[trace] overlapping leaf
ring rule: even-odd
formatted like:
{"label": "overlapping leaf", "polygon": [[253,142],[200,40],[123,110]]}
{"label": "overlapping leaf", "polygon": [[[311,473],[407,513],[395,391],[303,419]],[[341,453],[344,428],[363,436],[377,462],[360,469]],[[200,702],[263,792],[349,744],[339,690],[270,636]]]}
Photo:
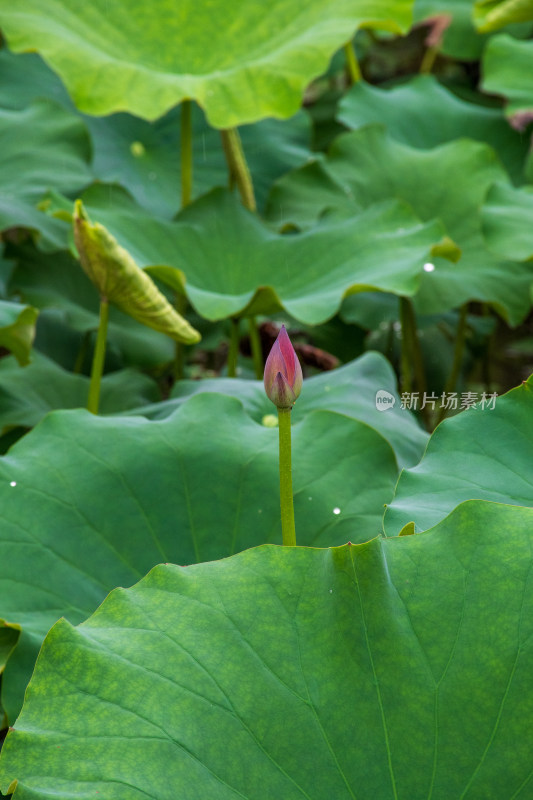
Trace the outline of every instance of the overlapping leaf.
{"label": "overlapping leaf", "polygon": [[499,259],[486,249],[481,230],[480,208],[490,186],[497,181],[506,182],[506,175],[490,147],[463,138],[430,150],[415,149],[390,139],[380,126],[368,126],[360,130],[340,136],[333,145],[327,158],[295,171],[279,181],[272,191],[269,202],[269,212],[272,219],[277,219],[281,213],[284,221],[308,226],[326,209],[337,209],[346,215],[356,213],[372,204],[394,196],[408,202],[422,220],[441,218],[450,236],[463,252],[459,264],[454,264],[441,258],[431,259],[436,268],[424,276],[417,298],[418,307],[425,313],[439,313],[472,299],[491,303],[513,324],[519,322],[529,310],[530,269],[509,259]]}
{"label": "overlapping leaf", "polygon": [[439,49],[445,54],[460,60],[473,60],[480,57],[487,37],[479,34],[473,23],[473,7],[472,0],[415,0],[414,13],[415,21],[422,22],[427,21],[429,25],[435,17],[447,15],[450,23],[444,34],[442,45]]}
{"label": "overlapping leaf", "polygon": [[295,319],[308,324],[319,324],[334,315],[346,294],[372,288],[407,295],[415,293],[433,245],[441,240],[444,228],[435,221],[421,224],[408,208],[394,200],[378,203],[349,219],[324,220],[305,233],[282,235],[271,231],[254,215],[244,209],[236,196],[218,189],[185,209],[174,222],[147,216],[125,193],[115,188],[110,195],[105,187],[96,186],[84,195],[84,202],[92,217],[102,223],[129,252],[140,266],[150,267],[150,273],[177,289],[184,292],[200,315],[212,321],[229,317],[271,313],[285,308]]}
{"label": "overlapping leaf", "polygon": [[[85,118],[94,146],[93,172],[103,181],[115,181],[130,191],[138,203],[157,215],[171,218],[181,207],[180,184],[180,155],[179,151],[181,107],[177,107],[152,124],[126,114],[120,114],[99,118]],[[311,122],[307,114],[301,110],[297,115],[283,122],[273,119],[264,120],[253,126],[245,126],[240,130],[243,146],[253,179],[255,195],[259,206],[263,207],[269,189],[274,180],[289,169],[302,165],[311,156],[310,149]],[[198,196],[217,186],[227,186],[228,171],[219,133],[208,126],[200,109],[194,105],[192,114],[193,136],[193,197]]]}
{"label": "overlapping leaf", "polygon": [[485,50],[483,58],[483,72],[482,87],[484,91],[503,96],[507,101],[505,112],[513,118],[513,124],[520,129],[526,127],[533,117],[533,82],[531,78],[531,66],[533,55],[533,41],[520,41],[506,34],[502,34],[492,38]]}
{"label": "overlapping leaf", "polygon": [[[76,623],[88,616],[112,588],[132,584],[159,562],[187,563],[215,559],[260,543],[280,541],[277,430],[264,427],[251,420],[237,400],[220,395],[205,394],[192,398],[169,419],[154,422],[139,418],[97,418],[82,410],[51,414],[0,460],[0,504],[3,510],[0,537],[0,618],[22,627],[21,637],[3,677],[3,705],[14,720],[42,638],[53,622],[62,615]],[[375,431],[361,422],[331,412],[315,411],[293,427],[293,464],[297,536],[302,544],[325,545],[370,539],[380,531],[383,503],[391,499],[398,471],[390,445]]]}
{"label": "overlapping leaf", "polygon": [[[399,466],[412,466],[420,460],[429,437],[419,426],[409,412],[402,408],[398,402],[385,412],[377,409],[376,396],[380,390],[394,396],[396,392],[396,377],[388,361],[378,353],[371,352],[333,371],[314,376],[305,381],[305,389],[292,410],[292,418],[294,422],[300,421],[312,411],[320,409],[337,412],[364,422],[374,428],[389,442],[395,453]],[[151,419],[161,419],[170,415],[193,394],[208,392],[217,392],[238,398],[249,415],[257,422],[261,422],[264,416],[276,411],[266,396],[262,381],[218,378],[198,381],[183,380],[176,383],[171,394],[173,399],[137,409],[130,413],[141,414]]]}
{"label": "overlapping leaf", "polygon": [[[483,230],[488,247],[499,255],[504,255],[520,260],[533,260],[533,191],[531,187],[526,187],[520,190],[514,189],[504,184],[495,184],[488,193],[485,205],[482,210]],[[531,271],[531,280],[533,284],[533,265]]]}
{"label": "overlapping leaf", "polygon": [[[19,368],[13,358],[4,358],[0,360],[0,431],[12,426],[33,427],[50,411],[58,409],[79,408],[86,408],[90,382],[88,377],[68,372],[42,354],[34,352],[31,364],[23,369]],[[152,380],[132,368],[112,373],[103,377],[101,393],[100,414],[117,413],[150,401],[155,402],[159,397],[158,387]]]}
{"label": "overlapping leaf", "polygon": [[476,0],[474,7],[474,21],[479,30],[484,31],[490,31],[497,30],[511,23],[529,21],[533,20],[533,4],[532,0]]}
{"label": "overlapping leaf", "polygon": [[229,5],[223,0],[205,4],[184,0],[178,6],[171,0],[128,0],[110,5],[104,0],[96,0],[89,6],[73,6],[70,0],[56,0],[44,9],[38,0],[27,0],[23,15],[7,0],[1,0],[0,9],[3,30],[13,51],[37,50],[62,78],[79,109],[98,116],[125,110],[150,120],[158,117],[186,98],[194,99],[205,111],[211,126],[226,128],[272,116],[287,118],[298,111],[303,91],[310,80],[324,72],[333,53],[349,40],[358,26],[369,25],[397,32],[406,31],[410,25],[412,0],[340,0],[333,6],[326,0],[310,0],[303,7],[298,0],[276,0],[267,4],[245,0]]}
{"label": "overlapping leaf", "polygon": [[[140,205],[157,215],[172,218],[181,207],[180,176],[180,145],[181,105],[152,123],[123,112],[103,117],[81,116],[91,136],[93,155],[91,167],[94,177],[106,182],[116,182],[128,190]],[[287,170],[302,165],[310,156],[311,121],[306,111],[300,111],[286,122],[268,118],[252,126],[243,126],[240,133],[247,160],[253,177],[255,195],[259,206],[263,206],[272,182]],[[37,99],[43,97],[53,99],[75,112],[61,81],[36,53],[15,54],[3,49],[0,53],[0,107],[22,109]],[[200,108],[192,105],[193,196],[198,196],[217,186],[225,186],[228,181],[228,172],[219,132],[209,127]]]}
{"label": "overlapping leaf", "polygon": [[378,123],[384,124],[392,138],[411,146],[424,149],[430,149],[455,139],[465,137],[491,145],[514,180],[523,181],[524,166],[529,146],[527,139],[511,128],[505,118],[501,109],[482,106],[459,98],[441,84],[432,75],[420,75],[399,86],[388,89],[377,87],[361,81],[354,85],[339,103],[338,119],[350,129],[357,129],[367,124]]}
{"label": "overlapping leaf", "polygon": [[388,535],[395,535],[411,520],[419,531],[437,523],[461,501],[473,498],[533,507],[533,425],[533,376],[527,382],[494,401],[489,399],[484,408],[482,403],[442,423],[431,436],[424,456],[419,465],[401,473],[393,500],[385,513],[385,530]]}
{"label": "overlapping leaf", "polygon": [[35,326],[39,311],[31,306],[24,306],[18,303],[0,300],[0,346],[12,352],[21,366],[29,363],[32,344],[35,336]]}
{"label": "overlapping leaf", "polygon": [[77,192],[90,182],[91,176],[88,164],[90,153],[88,134],[82,122],[54,102],[42,100],[20,111],[0,109],[0,123],[3,133],[2,146],[0,154],[0,229],[21,226],[43,230],[49,239],[57,243],[60,229],[58,222],[46,217],[34,208],[44,193],[51,189],[66,193]]}
{"label": "overlapping leaf", "polygon": [[532,540],[533,510],[475,502],[464,505],[428,533],[329,549],[260,547],[219,562],[184,568],[162,564],[131,589],[114,591],[97,612],[77,629],[62,619],[46,638],[21,716],[7,738],[2,756],[1,789],[16,788],[16,799],[87,798],[90,792],[114,800],[147,797],[162,800],[178,797],[314,800],[372,797],[387,800],[506,798],[527,799],[531,777],[533,634]]}

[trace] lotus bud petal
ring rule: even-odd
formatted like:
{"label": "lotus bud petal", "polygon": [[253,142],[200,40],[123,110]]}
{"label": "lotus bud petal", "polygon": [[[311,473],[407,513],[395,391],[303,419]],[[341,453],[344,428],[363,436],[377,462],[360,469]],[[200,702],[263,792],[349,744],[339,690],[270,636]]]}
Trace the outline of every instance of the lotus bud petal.
{"label": "lotus bud petal", "polygon": [[265,363],[264,378],[265,393],[278,409],[291,409],[300,393],[303,381],[302,369],[297,356],[284,326],[283,325]]}

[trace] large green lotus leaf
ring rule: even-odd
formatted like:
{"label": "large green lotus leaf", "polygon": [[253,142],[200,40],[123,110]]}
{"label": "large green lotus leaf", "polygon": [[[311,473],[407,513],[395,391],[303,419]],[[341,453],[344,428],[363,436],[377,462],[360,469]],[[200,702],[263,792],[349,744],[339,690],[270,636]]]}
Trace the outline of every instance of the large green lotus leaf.
{"label": "large green lotus leaf", "polygon": [[34,207],[45,191],[52,189],[69,194],[77,191],[90,182],[92,176],[89,169],[90,145],[87,130],[81,121],[53,101],[41,100],[22,110],[12,110],[0,109],[0,123],[3,133],[0,157],[0,229],[18,226],[41,229],[53,242],[57,240],[59,227],[57,221],[46,217]]}
{"label": "large green lotus leaf", "polygon": [[533,506],[533,425],[533,375],[528,381],[492,402],[481,403],[441,423],[430,438],[425,454],[419,465],[402,472],[393,499],[385,514],[385,527],[387,535],[395,535],[411,520],[419,531],[437,523],[461,501],[471,499],[480,499],[517,505]]}
{"label": "large green lotus leaf", "polygon": [[418,309],[424,313],[441,313],[472,299],[490,303],[513,324],[520,322],[530,307],[528,294],[531,278],[528,266],[509,260],[503,261],[486,249],[481,228],[480,209],[489,188],[496,181],[506,182],[507,176],[489,146],[465,139],[459,139],[430,150],[413,148],[390,138],[381,126],[372,125],[338,137],[326,157],[287,175],[276,184],[269,198],[269,214],[271,218],[308,226],[326,209],[337,209],[347,215],[358,213],[362,209],[392,196],[406,201],[423,221],[438,218],[444,222],[449,235],[463,252],[458,264],[440,258],[430,259],[436,269],[424,275],[416,301]]}
{"label": "large green lotus leaf", "polygon": [[170,0],[126,0],[110,5],[104,0],[96,0],[89,6],[81,6],[73,0],[54,0],[44,8],[38,0],[27,0],[23,13],[8,0],[0,0],[2,27],[12,51],[38,51],[61,77],[79,109],[100,116],[123,110],[153,120],[186,98],[194,99],[205,111],[210,124],[218,128],[227,128],[269,116],[289,117],[299,109],[304,89],[312,79],[325,71],[332,55],[363,25],[402,33],[410,27],[412,0],[339,0],[333,5],[327,0],[311,0],[303,5],[297,0],[275,0],[269,3],[246,0],[229,4],[223,0],[215,0],[208,4],[184,0],[178,5]]}
{"label": "large green lotus leaf", "polygon": [[440,241],[444,232],[441,224],[434,221],[422,224],[405,205],[392,200],[377,204],[348,219],[322,220],[308,231],[287,236],[273,232],[255,215],[244,209],[236,196],[224,190],[216,190],[185,209],[175,222],[148,216],[125,193],[115,188],[110,195],[106,187],[96,186],[84,195],[83,201],[92,218],[102,223],[142,267],[150,267],[150,273],[180,291],[185,291],[192,305],[201,316],[212,321],[230,317],[272,313],[284,309],[296,319],[307,324],[320,324],[334,315],[346,294],[373,288],[405,295],[413,295],[419,286],[424,264],[434,244]]}
{"label": "large green lotus leaf", "polygon": [[525,138],[510,127],[501,110],[478,105],[462,100],[443,86],[432,75],[421,75],[413,78],[406,83],[386,90],[359,80],[339,102],[338,119],[350,129],[358,129],[369,123],[383,123],[394,139],[414,147],[429,149],[458,138],[465,137],[490,144],[495,150],[513,179],[520,183],[524,178],[524,166],[528,152],[529,144]]}
{"label": "large green lotus leaf", "polygon": [[32,344],[35,336],[35,326],[39,311],[31,306],[24,306],[18,303],[0,300],[0,346],[12,352],[21,366],[29,364]]}
{"label": "large green lotus leaf", "polygon": [[474,7],[474,21],[478,29],[482,31],[490,31],[497,30],[511,23],[521,22],[533,20],[533,0],[476,0]]}
{"label": "large green lotus leaf", "polygon": [[[305,389],[292,410],[293,423],[300,421],[312,411],[320,409],[334,411],[362,421],[374,428],[388,441],[395,452],[399,466],[413,466],[420,460],[428,440],[428,434],[421,429],[410,412],[402,408],[398,402],[384,411],[377,407],[376,396],[379,390],[396,397],[397,393],[396,377],[388,361],[380,353],[370,352],[333,371],[314,376],[305,380]],[[266,396],[262,381],[222,378],[178,381],[171,392],[172,399],[129,412],[143,415],[151,419],[162,419],[170,415],[192,395],[205,392],[218,392],[239,398],[247,413],[257,422],[261,422],[265,415],[276,414],[275,408]]]}
{"label": "large green lotus leaf", "polygon": [[[81,348],[87,347],[87,337],[96,332],[98,325],[99,301],[97,292],[75,259],[65,252],[44,255],[33,248],[25,247],[16,252],[17,266],[9,285],[10,292],[20,294],[23,300],[41,308],[36,340],[37,347],[60,362],[66,369],[72,369]],[[117,309],[111,307],[108,331],[107,360],[114,369],[131,365],[150,368],[171,361],[174,355],[174,343],[169,337],[143,326]]]}
{"label": "large green lotus leaf", "polygon": [[76,628],[61,619],[48,634],[26,697],[24,709],[3,746],[0,787],[5,791],[16,787],[14,800],[103,797],[116,800],[192,798],[260,800],[278,797],[287,800],[371,800],[478,800],[489,798],[527,800],[531,794],[533,629],[532,554],[533,510],[478,502],[461,505],[442,523],[426,533],[324,550],[262,546],[218,562],[183,568],[170,564],[158,566],[133,588],[115,590],[92,617]]}
{"label": "large green lotus leaf", "polygon": [[[0,459],[0,564],[0,619],[22,628],[20,640],[3,676],[3,703],[11,721],[16,717],[43,635],[62,614],[75,623],[87,617],[113,587],[131,585],[161,560],[182,564],[219,558],[265,542],[280,542],[278,454],[278,431],[255,423],[235,398],[204,393],[192,398],[167,420],[151,421],[137,417],[96,417],[84,411],[53,412]],[[391,499],[398,472],[392,448],[376,431],[361,422],[332,412],[315,411],[293,426],[293,472],[297,537],[301,543],[319,546],[369,540],[380,532],[383,504]]]}
{"label": "large green lotus leaf", "polygon": [[[12,358],[0,358],[0,430],[15,426],[34,427],[50,410],[73,408],[85,408],[87,403],[90,379],[82,375],[76,375],[66,371],[53,361],[36,351],[33,355],[32,363],[22,370]],[[157,385],[151,379],[132,369],[127,369],[104,376],[102,380],[101,392],[100,413],[117,413],[150,401],[154,402],[159,399],[159,391]]]}
{"label": "large green lotus leaf", "polygon": [[[533,260],[533,187],[525,187],[520,190],[514,189],[505,184],[495,184],[489,191],[482,213],[484,235],[489,248],[500,255],[505,255],[521,260]],[[531,279],[533,282],[533,267],[531,267]]]}
{"label": "large green lotus leaf", "polygon": [[531,120],[533,113],[533,81],[531,73],[531,65],[533,57],[533,41],[519,41],[506,34],[502,34],[492,38],[488,44],[483,57],[483,72],[482,87],[484,91],[503,96],[507,101],[505,112],[514,119],[514,124],[519,128],[525,127]]}

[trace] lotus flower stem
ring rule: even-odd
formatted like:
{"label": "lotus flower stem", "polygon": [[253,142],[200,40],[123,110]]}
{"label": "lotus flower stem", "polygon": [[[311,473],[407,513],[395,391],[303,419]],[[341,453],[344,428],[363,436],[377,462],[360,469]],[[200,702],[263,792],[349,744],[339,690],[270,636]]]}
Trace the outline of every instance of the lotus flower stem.
{"label": "lotus flower stem", "polygon": [[257,379],[261,380],[263,376],[263,372],[264,368],[261,341],[255,317],[248,317],[249,327],[249,333],[250,343],[255,374]]}
{"label": "lotus flower stem", "polygon": [[99,322],[96,343],[93,358],[87,407],[90,412],[94,414],[98,414],[100,395],[101,380],[102,376],[105,358],[106,342],[109,311],[109,303],[106,297],[101,297],[100,302],[100,307]]}
{"label": "lotus flower stem", "polygon": [[303,379],[301,366],[284,326],[283,326],[270,352],[265,365],[264,376],[265,393],[278,409],[280,494],[282,537],[284,545],[292,546],[296,545],[293,500],[291,460],[291,410],[301,391]]}
{"label": "lotus flower stem", "polygon": [[221,135],[224,152],[228,165],[230,180],[230,186],[235,182],[239,190],[243,205],[252,212],[256,212],[256,204],[252,180],[249,168],[244,153],[239,133],[237,129],[229,129],[225,130],[221,130]]}
{"label": "lotus flower stem", "polygon": [[351,85],[358,83],[362,78],[361,71],[356,56],[352,41],[351,40],[344,45],[344,49],[347,69]]}
{"label": "lotus flower stem", "polygon": [[296,546],[296,540],[293,501],[291,454],[291,409],[278,408],[279,434],[279,463],[280,485],[280,497],[282,540],[284,546]]}
{"label": "lotus flower stem", "polygon": [[229,350],[227,360],[227,376],[233,378],[237,377],[237,364],[240,338],[239,327],[239,319],[233,317],[231,321]]}
{"label": "lotus flower stem", "polygon": [[181,185],[182,207],[186,206],[190,203],[192,194],[193,168],[192,139],[191,104],[191,100],[183,100],[181,108]]}
{"label": "lotus flower stem", "polygon": [[[447,395],[455,391],[461,365],[463,359],[466,337],[468,304],[466,303],[461,306],[456,334],[453,361],[450,373],[445,386],[444,393]],[[446,414],[445,406],[441,406],[438,417],[438,422],[442,421]]]}

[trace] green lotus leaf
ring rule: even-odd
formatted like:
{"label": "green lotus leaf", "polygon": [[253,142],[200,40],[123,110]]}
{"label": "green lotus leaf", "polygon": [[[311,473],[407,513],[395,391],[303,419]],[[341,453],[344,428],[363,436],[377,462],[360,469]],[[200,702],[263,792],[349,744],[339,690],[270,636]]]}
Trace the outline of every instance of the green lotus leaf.
{"label": "green lotus leaf", "polygon": [[[490,190],[487,196],[486,202],[482,210],[483,230],[488,247],[498,254],[520,260],[533,260],[533,187],[528,187],[518,190],[503,184],[495,184]],[[533,269],[530,276],[533,283]]]}
{"label": "green lotus leaf", "polygon": [[[0,531],[0,563],[7,565],[0,575],[0,619],[22,628],[19,642],[6,667],[2,682],[3,704],[11,721],[16,717],[43,636],[60,615],[75,623],[87,618],[113,587],[131,585],[157,563],[169,561],[182,564],[219,558],[263,542],[281,542],[277,430],[254,423],[236,399],[221,395],[204,394],[193,397],[168,419],[153,422],[139,417],[96,417],[84,411],[53,412],[0,459],[0,501],[2,524]],[[398,471],[392,448],[375,430],[356,420],[332,412],[314,411],[293,426],[293,472],[297,537],[301,543],[317,546],[367,540],[380,533],[383,503],[391,500]]]}
{"label": "green lotus leaf", "polygon": [[479,31],[485,32],[497,30],[511,23],[521,22],[533,20],[533,0],[476,0],[474,7],[474,21]]}
{"label": "green lotus leaf", "polygon": [[[0,431],[13,426],[33,427],[50,411],[58,409],[79,408],[86,408],[90,381],[88,377],[68,372],[42,354],[35,351],[30,366],[20,369],[12,358],[0,358]],[[154,402],[159,399],[159,390],[154,381],[131,368],[103,376],[100,409],[100,413],[107,414],[120,412],[148,402]]]}
{"label": "green lotus leaf", "polygon": [[492,38],[485,49],[482,65],[483,78],[481,84],[484,91],[504,97],[507,101],[505,109],[506,114],[512,117],[513,124],[519,129],[524,129],[533,117],[533,84],[530,67],[533,56],[533,41],[519,41],[506,34],[500,34]]}
{"label": "green lotus leaf", "polygon": [[[314,410],[329,410],[360,420],[377,430],[393,447],[399,466],[413,466],[419,462],[427,443],[428,435],[420,427],[409,411],[402,409],[398,398],[396,377],[388,361],[380,353],[370,352],[335,370],[310,377],[305,382],[305,389],[292,410],[292,420],[297,423]],[[170,400],[135,409],[129,414],[139,414],[151,419],[165,419],[193,395],[206,392],[217,392],[238,398],[242,403],[247,413],[257,422],[261,423],[265,415],[272,414],[272,406],[265,393],[262,381],[225,378],[195,380],[181,380],[174,385]],[[394,405],[384,412],[377,407],[376,396],[380,390],[394,397]]]}
{"label": "green lotus leaf", "polygon": [[268,210],[271,219],[303,226],[311,225],[327,208],[348,216],[392,196],[408,203],[421,220],[441,218],[449,235],[463,252],[458,264],[439,258],[431,258],[436,270],[424,274],[415,302],[422,313],[441,313],[470,300],[491,303],[512,325],[520,322],[531,308],[528,295],[531,278],[530,268],[511,259],[503,260],[486,249],[482,233],[480,208],[491,185],[497,181],[506,183],[507,177],[490,146],[464,139],[459,139],[430,150],[412,148],[387,136],[383,128],[373,125],[338,137],[326,157],[291,173],[277,182],[269,197]]}
{"label": "green lotus leaf", "polygon": [[[29,303],[41,309],[36,339],[36,347],[71,372],[84,349],[87,353],[86,368],[90,369],[90,358],[98,323],[98,297],[91,283],[76,261],[66,252],[44,254],[31,247],[18,248],[16,255],[17,265],[8,286],[10,293],[20,295],[24,302]],[[108,368],[117,370],[127,366],[151,368],[170,362],[174,356],[174,343],[169,337],[139,324],[129,316],[112,307],[109,314],[108,339],[106,351],[106,364]]]}
{"label": "green lotus leaf", "polygon": [[26,227],[40,230],[55,244],[61,243],[60,227],[57,221],[46,216],[35,208],[45,191],[52,189],[68,194],[78,191],[90,182],[92,178],[89,167],[90,145],[87,131],[82,122],[60,106],[50,101],[42,100],[22,110],[12,110],[0,109],[0,123],[3,133],[0,161],[0,172],[2,176],[0,187],[0,229],[15,227]]}
{"label": "green lotus leaf", "polygon": [[184,0],[178,6],[170,0],[124,0],[116,5],[97,0],[87,7],[64,0],[56,0],[45,9],[38,0],[27,0],[23,15],[7,0],[0,0],[2,27],[12,51],[38,51],[61,77],[79,109],[100,116],[123,110],[148,119],[155,119],[186,98],[196,100],[205,111],[210,125],[225,129],[271,116],[286,118],[298,111],[304,90],[312,79],[324,72],[332,55],[363,25],[400,33],[408,31],[411,21],[412,0],[339,0],[333,5],[326,0],[310,0],[303,7],[298,0],[276,0],[267,4],[244,0],[230,6],[223,0],[218,0],[206,5]]}
{"label": "green lotus leaf", "polygon": [[100,223],[91,223],[84,209],[81,200],[76,200],[73,219],[74,231],[74,238],[82,267],[98,290],[101,297],[109,301],[141,323],[168,335],[175,340],[189,344],[197,343],[202,336],[173,308],[148,275],[139,268],[131,256]]}
{"label": "green lotus leaf", "polygon": [[419,75],[404,84],[385,89],[361,81],[354,85],[339,103],[338,119],[350,129],[358,129],[370,123],[384,123],[392,138],[407,145],[423,149],[430,149],[455,139],[465,137],[490,144],[496,151],[513,180],[522,182],[529,145],[525,138],[509,126],[501,109],[482,106],[461,99],[444,87],[432,75]]}
{"label": "green lotus leaf", "polygon": [[92,617],[76,628],[61,619],[45,639],[20,717],[6,738],[1,761],[1,789],[15,789],[15,800],[103,797],[115,800],[182,797],[308,800],[371,798],[382,800],[425,800],[429,798],[527,798],[531,772],[533,699],[531,694],[533,597],[531,589],[533,510],[472,501],[459,507],[444,521],[427,533],[323,550],[262,546],[218,562],[190,567],[159,565],[132,588],[115,590]]}
{"label": "green lotus leaf", "polygon": [[18,303],[0,300],[0,345],[13,353],[17,360],[19,365],[23,366],[29,363],[32,345],[35,335],[35,324],[40,311],[32,306],[24,306]]}
{"label": "green lotus leaf", "polygon": [[242,207],[237,197],[224,190],[216,190],[186,208],[174,222],[146,215],[124,192],[113,191],[111,201],[105,187],[95,186],[83,196],[84,205],[128,251],[139,265],[177,291],[185,293],[197,312],[211,321],[232,317],[268,314],[284,309],[300,322],[316,325],[334,316],[346,294],[374,289],[410,296],[416,292],[433,245],[442,240],[443,228],[435,220],[422,225],[408,207],[393,200],[376,205],[349,219],[323,220],[307,232],[289,235],[272,232],[262,221]]}
{"label": "green lotus leaf", "polygon": [[531,470],[533,447],[533,375],[527,382],[494,400],[489,397],[485,403],[480,402],[475,406],[441,423],[430,438],[425,455],[418,466],[403,471],[397,485],[395,495],[385,514],[385,528],[387,535],[396,535],[409,521],[414,521],[419,531],[437,523],[461,501],[469,499],[480,499],[516,505],[533,506],[533,474]]}
{"label": "green lotus leaf", "polygon": [[475,60],[480,57],[487,37],[479,34],[473,23],[472,15],[473,11],[473,0],[415,0],[414,11],[414,18],[416,22],[430,22],[432,18],[443,15],[449,16],[450,24],[444,33],[442,45],[439,49],[442,53],[455,59],[464,60]]}

